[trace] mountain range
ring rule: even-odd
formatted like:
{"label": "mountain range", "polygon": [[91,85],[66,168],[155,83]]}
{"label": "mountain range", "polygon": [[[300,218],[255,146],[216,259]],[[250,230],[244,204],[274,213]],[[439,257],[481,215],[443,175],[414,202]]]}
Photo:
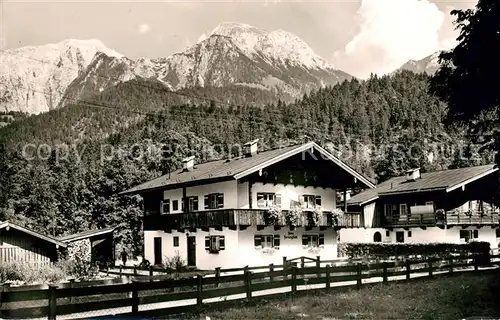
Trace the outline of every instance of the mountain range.
{"label": "mountain range", "polygon": [[439,58],[440,50],[420,60],[410,60],[400,67],[397,71],[406,70],[411,71],[415,73],[424,73],[432,75],[438,70],[439,66]]}
{"label": "mountain range", "polygon": [[244,86],[273,92],[294,99],[313,89],[335,84],[353,78],[348,73],[336,69],[325,60],[319,56],[300,38],[283,30],[269,31],[238,23],[222,23],[205,39],[190,47],[186,51],[164,58],[141,58],[134,61],[107,47],[99,40],[66,40],[56,44],[34,47],[24,47],[4,51],[1,56],[2,63],[0,67],[0,111],[15,111],[36,114],[60,107],[100,92],[119,83],[138,78],[159,80],[168,90],[174,91],[195,87],[224,87],[230,85]]}

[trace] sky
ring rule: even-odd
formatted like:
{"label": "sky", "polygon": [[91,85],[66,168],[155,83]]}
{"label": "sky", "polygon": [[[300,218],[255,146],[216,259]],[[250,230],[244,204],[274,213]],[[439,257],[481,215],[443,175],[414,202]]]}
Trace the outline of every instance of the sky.
{"label": "sky", "polygon": [[366,78],[371,73],[384,74],[392,71],[410,59],[419,60],[439,50],[452,48],[457,37],[450,10],[473,8],[478,0],[332,0],[300,1],[288,0],[245,0],[195,1],[181,0],[140,2],[134,1],[98,1],[94,0],[80,1],[38,1],[0,0],[0,49],[7,49],[30,45],[40,45],[58,42],[68,38],[79,39],[99,39],[107,46],[133,59],[141,57],[167,57],[174,53],[183,51],[203,38],[221,22],[240,22],[268,30],[282,29],[298,35],[318,54],[338,68],[360,78]]}

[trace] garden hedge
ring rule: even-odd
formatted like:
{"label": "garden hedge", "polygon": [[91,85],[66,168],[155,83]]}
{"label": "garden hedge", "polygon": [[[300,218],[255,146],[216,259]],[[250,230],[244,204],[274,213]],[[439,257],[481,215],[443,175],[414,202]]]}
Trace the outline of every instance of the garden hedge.
{"label": "garden hedge", "polygon": [[364,259],[383,260],[395,257],[399,259],[405,259],[417,256],[424,257],[445,257],[456,254],[463,255],[471,255],[489,256],[490,246],[490,242],[473,242],[465,244],[435,243],[425,244],[407,244],[403,243],[393,244],[367,243],[339,243],[338,250],[340,254],[351,259]]}

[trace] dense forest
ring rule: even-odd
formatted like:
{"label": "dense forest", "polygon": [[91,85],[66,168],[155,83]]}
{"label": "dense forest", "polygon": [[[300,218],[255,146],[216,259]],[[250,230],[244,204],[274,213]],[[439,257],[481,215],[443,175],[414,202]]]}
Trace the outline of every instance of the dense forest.
{"label": "dense forest", "polygon": [[57,110],[16,121],[0,129],[0,220],[8,219],[55,236],[97,227],[118,226],[118,241],[138,254],[142,251],[141,231],[141,197],[116,197],[118,192],[179,167],[181,158],[195,154],[199,162],[228,156],[231,146],[259,138],[263,149],[315,140],[359,171],[378,182],[400,174],[411,167],[421,167],[423,171],[481,164],[492,161],[491,152],[477,150],[469,128],[445,125],[446,105],[428,93],[429,79],[428,75],[403,72],[391,76],[373,77],[365,81],[353,80],[315,91],[292,103],[285,103],[268,92],[241,86],[185,90],[179,94],[167,91],[161,84],[144,80],[136,80],[121,84],[102,93]]}

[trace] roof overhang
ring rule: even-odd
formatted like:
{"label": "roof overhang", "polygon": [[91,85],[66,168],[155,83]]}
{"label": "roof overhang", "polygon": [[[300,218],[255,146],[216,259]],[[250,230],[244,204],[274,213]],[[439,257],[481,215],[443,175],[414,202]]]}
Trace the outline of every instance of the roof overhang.
{"label": "roof overhang", "polygon": [[444,191],[447,189],[444,187],[438,187],[436,188],[427,188],[417,189],[405,190],[389,192],[382,192],[378,194],[379,197],[386,196],[404,194],[414,193],[427,192]]}
{"label": "roof overhang", "polygon": [[5,222],[0,222],[0,229],[11,228],[30,235],[48,242],[52,243],[57,246],[66,247],[66,243],[51,237],[43,235],[39,233],[34,231],[20,226],[7,221],[3,221]]}
{"label": "roof overhang", "polygon": [[99,230],[95,230],[95,232],[81,235],[76,234],[75,237],[71,238],[71,236],[63,237],[64,238],[59,238],[59,241],[61,241],[65,243],[69,243],[71,242],[94,237],[106,234],[113,232],[117,228],[115,227],[111,228],[108,228]]}
{"label": "roof overhang", "polygon": [[133,190],[134,188],[123,191],[117,194],[120,196],[128,195],[141,194],[147,193],[153,191],[162,190],[160,191],[168,190],[179,189],[177,188],[196,186],[221,182],[227,181],[234,180],[233,176],[228,176],[224,177],[219,177],[202,179],[190,181],[175,183],[163,186],[155,187],[141,190],[137,191]]}
{"label": "roof overhang", "polygon": [[375,188],[375,185],[372,183],[362,175],[357,172],[346,164],[318,145],[314,142],[309,142],[276,157],[261,163],[260,164],[234,175],[234,178],[238,180],[262,169],[277,163],[283,160],[300,153],[308,150],[313,149],[317,150],[324,158],[331,161],[343,169],[350,174],[355,178],[370,188]]}
{"label": "roof overhang", "polygon": [[496,167],[489,170],[472,178],[466,180],[462,182],[455,185],[451,186],[446,189],[446,192],[450,192],[462,187],[463,187],[468,184],[484,177],[488,175],[497,171],[499,170]]}

